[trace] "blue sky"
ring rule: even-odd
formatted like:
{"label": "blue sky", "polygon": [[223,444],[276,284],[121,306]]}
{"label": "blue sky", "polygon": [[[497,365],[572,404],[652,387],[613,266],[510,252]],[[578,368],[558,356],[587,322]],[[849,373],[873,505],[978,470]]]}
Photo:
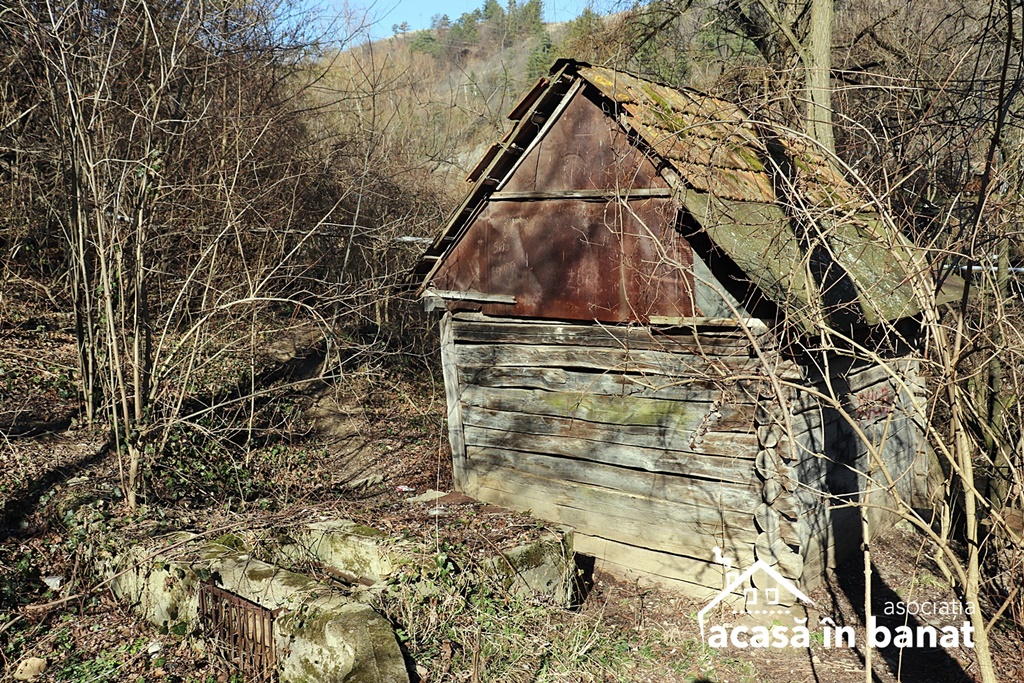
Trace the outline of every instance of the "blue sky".
{"label": "blue sky", "polygon": [[[429,27],[431,19],[435,14],[446,14],[453,20],[482,6],[483,0],[349,0],[349,7],[353,9],[360,7],[366,9],[369,17],[376,20],[376,24],[371,33],[374,38],[381,38],[391,35],[392,25],[408,22],[411,29],[415,30]],[[608,5],[608,0],[544,0],[545,20],[551,22],[559,22],[573,19],[588,5],[599,11],[602,5]],[[340,8],[343,0],[325,0],[324,4],[329,8]],[[508,0],[498,0],[504,7]]]}

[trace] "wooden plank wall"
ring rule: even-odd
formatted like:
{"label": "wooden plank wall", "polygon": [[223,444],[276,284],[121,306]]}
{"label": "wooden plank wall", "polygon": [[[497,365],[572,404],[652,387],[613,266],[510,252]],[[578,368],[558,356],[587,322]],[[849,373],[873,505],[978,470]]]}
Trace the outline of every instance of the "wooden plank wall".
{"label": "wooden plank wall", "polygon": [[820,422],[814,410],[818,401],[805,395],[799,395],[789,386],[764,386],[755,415],[759,448],[755,466],[756,474],[762,483],[760,504],[754,517],[759,533],[755,543],[755,556],[778,570],[783,576],[794,581],[807,591],[817,578],[805,576],[805,555],[809,539],[800,521],[811,503],[803,494],[802,484],[807,456],[799,446],[807,440],[800,436],[814,433]]}
{"label": "wooden plank wall", "polygon": [[[835,399],[818,401],[808,392],[795,392],[796,420],[792,442],[798,452],[796,471],[800,486],[794,493],[800,513],[797,526],[808,577],[821,577],[826,566],[833,567],[860,548],[861,536],[860,508],[850,504],[863,502],[868,473],[872,482],[867,502],[869,526],[873,536],[891,527],[898,517],[885,508],[893,508],[893,494],[909,502],[916,500],[921,468],[927,470],[930,458],[922,433],[923,417],[915,406],[923,406],[924,390],[917,359],[904,358],[887,361],[890,369],[874,363],[831,357],[827,365],[831,376],[827,379],[809,365],[810,389]],[[872,447],[880,460],[868,457]]]}
{"label": "wooden plank wall", "polygon": [[[451,319],[445,354],[457,368],[459,407],[465,449],[463,490],[476,498],[575,527],[578,551],[598,553],[607,562],[689,585],[691,592],[717,592],[723,586],[723,566],[714,562],[715,546],[738,567],[751,565],[760,532],[754,520],[761,503],[763,483],[756,472],[759,445],[755,422],[756,403],[765,381],[760,362],[752,356],[749,338],[741,329],[719,327],[654,335],[649,328],[516,321],[460,312]],[[795,378],[796,366],[781,364],[777,371]]]}
{"label": "wooden plank wall", "polygon": [[[447,315],[442,326],[442,353],[457,485],[479,499],[575,527],[577,551],[598,556],[609,566],[632,569],[709,597],[722,588],[724,568],[714,560],[716,547],[739,568],[761,559],[809,591],[845,551],[859,548],[860,526],[857,508],[842,508],[844,500],[858,502],[869,460],[862,434],[877,448],[896,492],[911,500],[923,442],[911,395],[923,396],[916,360],[893,361],[898,378],[881,366],[831,357],[827,364],[785,362],[769,351],[756,358],[748,335],[736,327],[711,326],[658,333],[649,328],[557,323],[494,318],[473,313]],[[882,511],[871,512],[871,527],[880,532],[894,521]],[[767,359],[782,386],[770,382],[762,361]],[[885,486],[875,492],[872,504],[885,504]],[[817,395],[837,396],[842,412]],[[814,368],[829,367],[830,381]],[[889,483],[874,467],[876,482]]]}

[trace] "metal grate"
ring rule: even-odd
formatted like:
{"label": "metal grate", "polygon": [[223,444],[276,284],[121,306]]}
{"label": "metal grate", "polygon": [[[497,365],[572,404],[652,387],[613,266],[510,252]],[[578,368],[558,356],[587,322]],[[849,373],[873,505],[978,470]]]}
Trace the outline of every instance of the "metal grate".
{"label": "metal grate", "polygon": [[247,681],[257,683],[271,683],[277,680],[275,667],[276,657],[273,635],[273,626],[277,611],[273,611],[209,583],[202,583],[199,588],[199,623],[210,640],[210,653],[223,662],[231,673],[240,673]]}

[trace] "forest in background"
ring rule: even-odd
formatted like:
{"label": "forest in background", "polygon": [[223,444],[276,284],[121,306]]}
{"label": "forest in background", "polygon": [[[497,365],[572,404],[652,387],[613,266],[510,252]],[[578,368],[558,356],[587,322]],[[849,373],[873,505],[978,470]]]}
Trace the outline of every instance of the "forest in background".
{"label": "forest in background", "polygon": [[[0,11],[0,309],[5,330],[31,319],[18,302],[63,313],[76,342],[73,367],[59,372],[52,384],[77,404],[74,420],[109,434],[128,508],[176,497],[190,468],[242,462],[293,437],[295,391],[309,377],[269,351],[284,337],[315,363],[317,377],[340,385],[377,382],[394,373],[422,376],[433,372],[434,332],[405,287],[410,267],[464,190],[463,178],[485,147],[507,129],[506,115],[520,95],[561,56],[624,69],[671,85],[693,87],[739,103],[755,116],[785,124],[816,142],[928,259],[937,275],[974,273],[961,304],[928,313],[928,373],[936,408],[930,436],[948,475],[939,521],[922,519],[946,546],[949,577],[965,598],[983,605],[981,626],[1024,623],[1021,510],[1024,409],[1020,295],[1022,184],[1024,56],[1021,7],[1008,2],[914,3],[897,7],[873,0],[669,0],[616,6],[607,16],[588,10],[569,23],[544,25],[541,0],[488,2],[461,17],[438,17],[429,30],[411,32],[396,24],[391,38],[367,43],[359,13],[314,23],[300,6],[269,0],[218,2],[172,0],[74,3],[17,0]],[[12,435],[49,419],[0,395],[0,425]],[[0,360],[5,382],[34,371],[9,356]],[[217,476],[203,490],[217,496]],[[981,678],[996,680],[990,664]]]}

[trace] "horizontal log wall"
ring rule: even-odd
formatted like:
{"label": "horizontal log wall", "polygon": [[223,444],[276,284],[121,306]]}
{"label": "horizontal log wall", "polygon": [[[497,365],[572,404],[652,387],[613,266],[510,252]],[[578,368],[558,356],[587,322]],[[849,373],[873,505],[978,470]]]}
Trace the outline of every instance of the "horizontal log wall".
{"label": "horizontal log wall", "polygon": [[755,558],[767,563],[787,578],[807,589],[804,554],[810,539],[799,522],[806,509],[801,487],[802,466],[807,453],[797,446],[805,445],[804,435],[813,433],[820,428],[820,417],[812,408],[817,403],[799,400],[791,387],[781,385],[762,388],[755,416],[759,445],[754,469],[761,483],[759,506],[755,514],[755,523],[759,533],[755,541]]}
{"label": "horizontal log wall", "polygon": [[[767,382],[761,363],[753,354],[749,334],[738,327],[713,326],[674,329],[671,334],[659,334],[648,328],[501,320],[474,314],[458,314],[451,319],[445,352],[457,388],[460,431],[464,451],[462,487],[470,496],[575,527],[580,550],[593,549],[605,561],[676,583],[697,594],[712,594],[723,587],[723,566],[715,562],[715,547],[736,566],[749,566],[755,559],[755,546],[760,532],[755,521],[764,484],[757,474],[758,439],[754,418],[758,398]],[[779,361],[773,371],[790,379],[800,376],[796,365]]]}
{"label": "horizontal log wall", "polygon": [[[793,436],[798,448],[803,454],[797,468],[801,486],[797,496],[802,501],[798,535],[807,542],[802,549],[808,576],[820,576],[825,567],[835,567],[847,557],[859,551],[862,533],[859,504],[865,503],[872,536],[889,528],[899,517],[892,512],[896,496],[910,504],[915,499],[919,477],[915,470],[928,469],[928,456],[922,431],[923,417],[916,406],[923,406],[924,390],[917,360],[909,358],[887,360],[885,365],[866,361],[855,362],[834,356],[829,358],[830,376],[810,371],[809,392],[797,392],[797,402],[808,403],[799,396],[816,392],[825,396],[811,412],[814,416],[801,422],[810,428]],[[874,448],[877,459],[868,456]],[[871,491],[865,499],[865,487]]]}
{"label": "horizontal log wall", "polygon": [[[846,499],[857,503],[869,452],[857,430],[876,446],[900,496],[911,496],[922,440],[911,394],[922,394],[915,360],[894,361],[896,376],[880,366],[829,357],[829,381],[810,362],[801,367],[770,352],[753,353],[752,340],[770,349],[762,332],[721,325],[679,328],[665,334],[646,328],[509,320],[462,312],[444,320],[442,355],[457,483],[465,492],[483,500],[575,527],[580,551],[591,552],[612,566],[631,568],[704,596],[722,587],[722,565],[715,562],[715,547],[739,568],[761,559],[808,591],[845,550],[860,547],[858,509],[841,507]],[[872,527],[881,530],[892,520],[872,512]]]}

